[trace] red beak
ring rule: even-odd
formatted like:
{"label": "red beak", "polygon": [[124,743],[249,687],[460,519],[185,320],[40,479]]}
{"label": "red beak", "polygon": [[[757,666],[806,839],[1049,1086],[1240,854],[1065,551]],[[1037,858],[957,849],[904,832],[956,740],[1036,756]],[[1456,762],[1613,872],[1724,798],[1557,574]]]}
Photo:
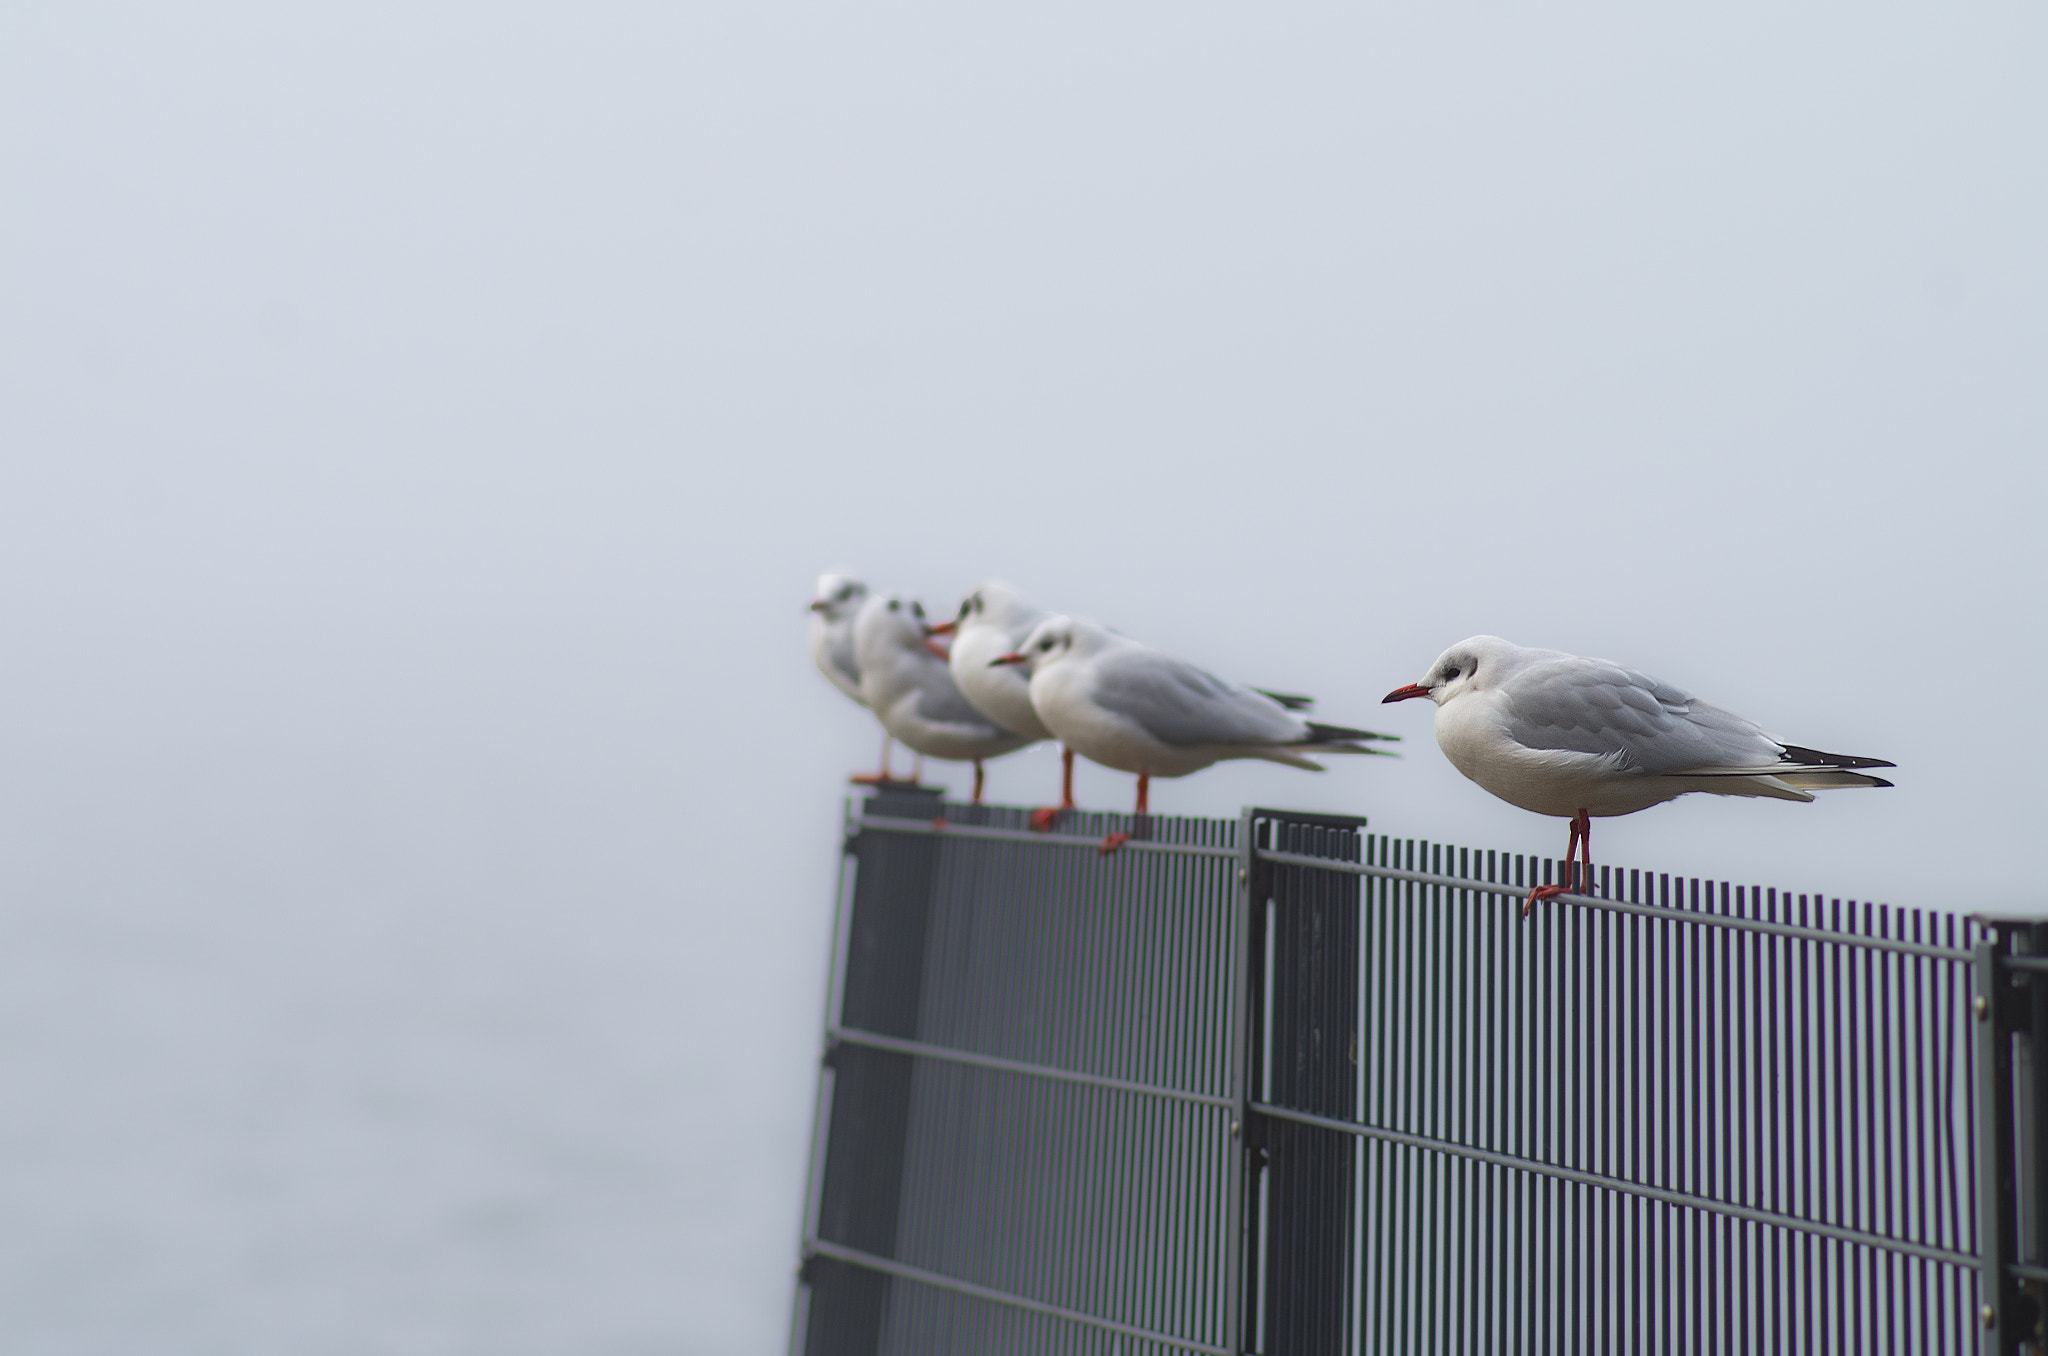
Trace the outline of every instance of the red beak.
{"label": "red beak", "polygon": [[927,627],[926,636],[952,635],[957,631],[957,620],[947,620]]}
{"label": "red beak", "polygon": [[922,643],[928,652],[942,659],[949,660],[950,656],[946,648],[928,638]]}
{"label": "red beak", "polygon": [[822,612],[827,610],[830,605],[826,600],[822,599],[812,601],[808,606],[808,610],[815,612]]}
{"label": "red beak", "polygon": [[990,667],[1021,664],[1027,661],[1027,656],[1020,652],[1011,652],[1000,656],[990,661]]}
{"label": "red beak", "polygon": [[1394,690],[1383,699],[1383,704],[1393,703],[1419,697],[1429,697],[1431,689],[1418,684],[1411,684]]}

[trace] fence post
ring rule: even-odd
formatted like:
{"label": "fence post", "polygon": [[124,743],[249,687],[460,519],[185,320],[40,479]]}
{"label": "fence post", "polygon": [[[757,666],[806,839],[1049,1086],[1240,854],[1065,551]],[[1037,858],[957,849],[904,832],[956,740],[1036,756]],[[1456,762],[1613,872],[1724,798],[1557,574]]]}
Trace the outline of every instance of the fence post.
{"label": "fence post", "polygon": [[[1254,963],[1269,946],[1260,969],[1269,989],[1255,1010],[1264,1058],[1258,1101],[1344,1122],[1356,1120],[1362,879],[1356,875],[1263,861],[1254,919]],[[1350,1349],[1357,1229],[1355,1198],[1358,1143],[1346,1133],[1258,1115],[1255,1108],[1246,1138],[1258,1157],[1264,1224],[1261,1234],[1258,1333],[1266,1349],[1289,1356],[1337,1356]],[[1263,809],[1259,825],[1273,850],[1350,863],[1361,860],[1363,818]]]}

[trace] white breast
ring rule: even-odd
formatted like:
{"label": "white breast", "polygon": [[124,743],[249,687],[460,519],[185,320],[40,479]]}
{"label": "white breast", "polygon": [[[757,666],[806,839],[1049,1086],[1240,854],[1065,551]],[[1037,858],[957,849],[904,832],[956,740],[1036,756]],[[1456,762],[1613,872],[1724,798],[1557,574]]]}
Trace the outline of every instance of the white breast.
{"label": "white breast", "polygon": [[972,705],[1003,728],[1038,740],[1054,737],[1033,706],[1029,681],[1016,665],[992,666],[990,661],[1013,649],[1011,638],[1000,627],[973,626],[956,636],[950,655],[950,669],[956,683]]}

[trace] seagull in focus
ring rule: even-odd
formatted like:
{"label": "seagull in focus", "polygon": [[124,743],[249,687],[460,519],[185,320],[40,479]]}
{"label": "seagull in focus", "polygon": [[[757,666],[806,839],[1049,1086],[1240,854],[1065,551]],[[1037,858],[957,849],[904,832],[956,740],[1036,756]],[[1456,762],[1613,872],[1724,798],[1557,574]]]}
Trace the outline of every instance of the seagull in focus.
{"label": "seagull in focus", "polygon": [[[856,616],[869,597],[868,585],[843,572],[829,570],[820,576],[810,610],[809,644],[814,663],[833,685],[854,701],[865,706],[854,649],[853,630]],[[878,773],[856,777],[859,782],[884,783],[892,780],[890,769],[892,739],[884,728]]]}
{"label": "seagull in focus", "polygon": [[[949,663],[953,678],[970,703],[1003,728],[1038,739],[1054,738],[1051,729],[1039,718],[1031,702],[1029,676],[1013,665],[994,665],[993,660],[1017,650],[1047,613],[1029,603],[1016,589],[999,581],[986,581],[963,599],[955,618],[932,627],[932,633],[952,635]],[[1050,831],[1059,813],[1075,807],[1072,787],[1074,751],[1069,747],[1062,749],[1061,799],[1058,807],[1041,807],[1031,812],[1030,827],[1041,832]]]}
{"label": "seagull in focus", "polygon": [[896,593],[871,596],[854,621],[854,646],[863,699],[889,734],[922,755],[974,764],[973,804],[981,801],[984,780],[983,761],[1032,744],[1040,736],[1012,731],[997,724],[968,701],[952,677],[946,654],[931,639],[921,605]]}
{"label": "seagull in focus", "polygon": [[[1138,775],[1135,815],[1147,815],[1150,778],[1184,776],[1227,759],[1260,759],[1316,771],[1324,768],[1305,754],[1384,754],[1357,742],[1399,737],[1307,721],[1286,704],[1306,704],[1307,698],[1281,699],[1216,677],[1193,664],[1080,619],[1058,615],[1040,622],[1017,650],[990,661],[997,666],[1017,665],[1028,675],[1033,708],[1046,727],[1067,746],[1098,764]],[[1130,836],[1113,833],[1104,840],[1102,852],[1112,852]]]}
{"label": "seagull in focus", "polygon": [[[1579,853],[1590,883],[1590,818],[1627,815],[1692,792],[1810,802],[1816,790],[1846,787],[1890,787],[1892,783],[1856,769],[1895,767],[1881,759],[1827,753],[1783,742],[1740,715],[1701,701],[1682,689],[1610,661],[1524,647],[1492,636],[1476,636],[1444,651],[1421,681],[1388,693],[1387,704],[1425,696],[1435,702],[1435,738],[1450,762],[1472,781],[1518,808],[1571,820],[1566,876]],[[1566,892],[1565,883],[1533,888],[1523,909]]]}

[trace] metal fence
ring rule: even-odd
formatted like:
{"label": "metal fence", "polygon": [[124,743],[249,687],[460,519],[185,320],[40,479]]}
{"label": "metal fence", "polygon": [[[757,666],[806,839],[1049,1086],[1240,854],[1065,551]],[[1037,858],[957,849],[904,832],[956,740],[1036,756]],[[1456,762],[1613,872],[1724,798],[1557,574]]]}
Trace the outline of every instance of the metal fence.
{"label": "metal fence", "polygon": [[[1601,867],[1597,891],[1518,911],[1555,862],[1370,835],[1359,819],[1248,809],[1238,821],[1070,814],[1054,835],[1029,832],[1024,810],[940,804],[935,794],[893,788],[870,797],[849,822],[792,1348],[805,1356],[966,1354],[1635,1352],[2038,1352],[2039,1293],[2048,1279],[2048,1126],[2033,1054],[2047,1039],[2048,928]],[[1135,838],[1106,858],[1096,844],[1114,828]]]}

